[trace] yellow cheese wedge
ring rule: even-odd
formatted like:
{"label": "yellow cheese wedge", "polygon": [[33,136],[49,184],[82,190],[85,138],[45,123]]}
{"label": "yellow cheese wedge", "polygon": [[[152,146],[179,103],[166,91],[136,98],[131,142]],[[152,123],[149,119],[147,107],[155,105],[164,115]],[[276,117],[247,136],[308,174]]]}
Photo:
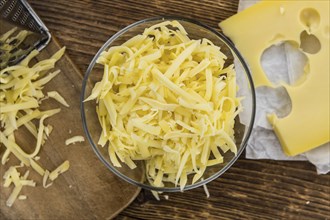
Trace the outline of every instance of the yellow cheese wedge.
{"label": "yellow cheese wedge", "polygon": [[[278,118],[273,114],[269,116],[269,120],[272,124],[277,135],[286,154],[292,156],[302,153],[321,145],[329,142],[330,131],[329,118],[330,113],[329,108],[330,104],[329,89],[329,19],[329,1],[263,1],[235,15],[219,24],[223,31],[234,43],[250,66],[256,86],[267,86],[274,87],[280,85],[274,85],[270,82],[262,68],[260,62],[261,56],[264,50],[272,45],[285,41],[295,42],[299,45],[302,52],[305,53],[309,60],[309,68],[306,69],[304,80],[294,85],[283,84],[287,91],[292,101],[292,110],[290,114],[284,118]],[[308,39],[315,38],[312,43]]]}

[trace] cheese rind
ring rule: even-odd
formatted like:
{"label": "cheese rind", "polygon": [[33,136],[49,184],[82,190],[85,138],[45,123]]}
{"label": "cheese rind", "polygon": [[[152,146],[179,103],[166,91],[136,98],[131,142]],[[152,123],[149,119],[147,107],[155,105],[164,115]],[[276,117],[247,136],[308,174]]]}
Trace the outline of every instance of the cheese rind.
{"label": "cheese rind", "polygon": [[[263,86],[275,87],[280,85],[275,85],[270,82],[262,68],[260,61],[263,51],[273,45],[284,41],[297,42],[300,46],[302,51],[307,57],[309,61],[309,69],[306,67],[305,80],[293,85],[282,84],[286,89],[291,99],[292,105],[292,110],[289,115],[284,118],[278,118],[274,113],[268,117],[274,128],[274,130],[279,139],[284,151],[288,155],[293,156],[302,153],[326,143],[330,140],[330,114],[329,67],[329,32],[329,1],[293,1],[262,1],[251,7],[224,21],[219,24],[223,31],[235,44],[249,65],[251,70],[256,87]],[[322,47],[315,53],[305,52],[301,37],[305,32],[316,38]]]}

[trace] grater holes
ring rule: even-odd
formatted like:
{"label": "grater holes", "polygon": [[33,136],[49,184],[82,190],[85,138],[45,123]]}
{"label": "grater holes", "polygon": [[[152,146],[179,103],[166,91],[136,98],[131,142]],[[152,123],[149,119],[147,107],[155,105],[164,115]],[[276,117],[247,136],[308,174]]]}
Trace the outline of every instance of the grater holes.
{"label": "grater holes", "polygon": [[15,6],[17,2],[17,0],[13,0],[5,11],[3,15],[3,17],[5,17],[6,18],[10,13]]}
{"label": "grater holes", "polygon": [[39,28],[39,26],[31,15],[29,15],[26,22],[25,23],[27,27],[31,30],[38,32]]}
{"label": "grater holes", "polygon": [[24,25],[29,15],[26,11],[23,11],[23,15],[21,21],[19,22],[23,25]]}
{"label": "grater holes", "polygon": [[34,20],[30,20],[28,23],[28,27],[33,30],[36,30],[36,26],[35,25]]}
{"label": "grater holes", "polygon": [[34,21],[33,24],[33,30],[38,31],[39,29],[39,25],[38,27]]}
{"label": "grater holes", "polygon": [[23,9],[22,5],[19,5],[18,8],[17,8],[15,13],[13,17],[12,18],[13,21],[16,21],[22,11],[22,7]]}
{"label": "grater holes", "polygon": [[1,0],[0,3],[0,11],[3,7],[7,2],[7,0]]}

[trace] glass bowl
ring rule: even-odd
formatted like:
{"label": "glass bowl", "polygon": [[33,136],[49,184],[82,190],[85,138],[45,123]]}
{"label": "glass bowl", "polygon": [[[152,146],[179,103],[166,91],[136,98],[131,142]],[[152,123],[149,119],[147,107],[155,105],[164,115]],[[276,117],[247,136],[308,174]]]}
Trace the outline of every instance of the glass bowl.
{"label": "glass bowl", "polygon": [[[202,178],[194,184],[190,184],[191,177],[188,175],[188,181],[183,190],[189,190],[203,185],[217,178],[224,173],[227,169],[231,167],[243,151],[248,141],[253,126],[255,114],[255,94],[253,82],[248,68],[241,55],[230,41],[222,34],[199,22],[189,19],[174,17],[157,17],[139,21],[124,28],[111,37],[100,49],[94,57],[87,70],[83,79],[81,101],[81,114],[84,130],[93,150],[106,167],[119,177],[130,183],[145,189],[163,192],[173,192],[180,191],[180,187],[175,186],[174,184],[168,183],[163,187],[156,187],[149,184],[145,177],[145,169],[143,161],[137,161],[137,168],[131,169],[126,165],[122,163],[122,167],[116,167],[111,163],[107,147],[102,147],[97,144],[102,130],[96,112],[96,100],[85,102],[83,101],[90,95],[94,85],[102,79],[103,73],[103,65],[95,63],[97,59],[103,51],[107,51],[111,46],[117,46],[122,44],[132,37],[142,33],[144,29],[167,20],[177,20],[185,29],[191,39],[197,39],[206,38],[210,40],[217,46],[221,47],[221,52],[225,54],[227,58],[225,65],[235,62],[236,73],[241,75],[236,77],[240,95],[245,97],[242,103],[243,109],[243,113],[236,117],[234,126],[235,134],[235,140],[237,147],[237,154],[235,155],[229,151],[223,155],[224,159],[224,163],[208,167],[205,171]],[[239,119],[244,116],[244,120]]]}

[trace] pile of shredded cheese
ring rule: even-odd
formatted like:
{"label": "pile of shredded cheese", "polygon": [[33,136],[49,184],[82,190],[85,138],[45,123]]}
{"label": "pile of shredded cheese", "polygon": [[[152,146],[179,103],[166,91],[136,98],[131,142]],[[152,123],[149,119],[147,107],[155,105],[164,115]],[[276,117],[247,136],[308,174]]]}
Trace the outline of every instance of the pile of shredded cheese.
{"label": "pile of shredded cheese", "polygon": [[[0,72],[0,138],[1,142],[0,147],[6,147],[1,162],[2,166],[6,164],[11,153],[22,163],[18,166],[10,166],[4,177],[4,187],[8,187],[14,183],[14,188],[6,204],[11,207],[16,198],[27,199],[24,195],[19,196],[21,190],[23,186],[36,186],[35,182],[31,180],[27,180],[29,174],[28,170],[22,177],[17,169],[24,166],[30,167],[43,177],[43,187],[49,187],[45,184],[49,178],[53,182],[60,173],[65,172],[69,167],[69,161],[66,161],[53,171],[49,171],[43,168],[37,161],[39,158],[38,154],[54,127],[44,124],[46,119],[60,112],[60,108],[43,111],[39,110],[40,103],[49,97],[54,99],[66,106],[68,106],[63,97],[55,91],[48,92],[47,97],[43,94],[42,89],[46,84],[61,72],[59,70],[49,73],[48,70],[54,68],[55,64],[64,54],[65,48],[62,48],[49,59],[43,60],[30,67],[29,63],[38,53],[38,51],[33,51],[22,61],[17,65],[4,68]],[[31,153],[24,152],[24,147],[18,145],[15,140],[15,132],[24,126],[36,139],[36,145],[34,151]],[[37,122],[37,127],[33,121]],[[13,31],[8,32],[13,34]]]}
{"label": "pile of shredded cheese", "polygon": [[98,144],[104,147],[108,142],[108,149],[111,161],[114,166],[121,167],[121,162],[126,164],[132,169],[136,168],[135,160],[145,160],[147,178],[151,185],[158,187],[163,187],[166,181],[180,186],[182,191],[188,180],[188,175],[193,174],[192,184],[199,180],[208,166],[223,163],[223,157],[221,153],[229,150],[235,154],[237,150],[234,139],[234,119],[241,110],[240,99],[236,97],[237,86],[235,72],[233,64],[224,67],[226,56],[209,40],[204,38],[196,40],[190,39],[182,25],[176,21],[166,21],[143,30],[144,32],[130,39],[120,46],[114,46],[102,53],[96,62],[104,66],[104,74],[102,80],[96,83],[91,94],[85,101],[96,99],[97,105],[96,109],[102,130]]}

